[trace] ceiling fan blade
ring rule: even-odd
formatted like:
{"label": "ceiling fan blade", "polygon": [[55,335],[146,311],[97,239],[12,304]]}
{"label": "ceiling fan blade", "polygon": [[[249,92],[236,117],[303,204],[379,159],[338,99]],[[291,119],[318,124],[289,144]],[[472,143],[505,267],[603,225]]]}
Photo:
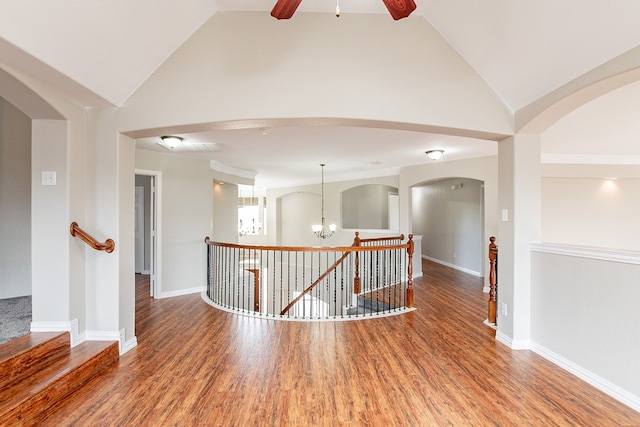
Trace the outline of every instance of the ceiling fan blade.
{"label": "ceiling fan blade", "polygon": [[416,3],[412,0],[383,0],[383,2],[387,8],[394,20],[398,20],[407,17],[416,9]]}
{"label": "ceiling fan blade", "polygon": [[271,12],[271,16],[277,19],[288,19],[292,17],[302,0],[277,0]]}

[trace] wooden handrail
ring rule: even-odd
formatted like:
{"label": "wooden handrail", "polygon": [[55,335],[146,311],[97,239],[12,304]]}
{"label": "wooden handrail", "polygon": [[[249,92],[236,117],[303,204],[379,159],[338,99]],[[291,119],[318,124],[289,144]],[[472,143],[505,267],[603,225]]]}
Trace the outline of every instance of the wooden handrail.
{"label": "wooden handrail", "polygon": [[496,312],[497,298],[497,267],[498,247],[495,243],[496,237],[490,237],[489,252],[488,256],[490,262],[489,283],[490,289],[489,293],[488,314],[488,322],[494,324],[496,323],[497,316]]}
{"label": "wooden handrail", "polygon": [[92,248],[96,250],[101,250],[110,253],[114,251],[115,247],[115,243],[112,239],[108,239],[103,243],[98,242],[98,241],[78,226],[78,225],[75,221],[70,224],[70,234],[75,237],[79,238]]}
{"label": "wooden handrail", "polygon": [[359,238],[359,232],[356,232],[356,238],[358,238],[360,242],[378,242],[387,241],[398,240],[403,241],[405,237],[404,234],[402,234],[398,236],[382,237],[376,238]]}

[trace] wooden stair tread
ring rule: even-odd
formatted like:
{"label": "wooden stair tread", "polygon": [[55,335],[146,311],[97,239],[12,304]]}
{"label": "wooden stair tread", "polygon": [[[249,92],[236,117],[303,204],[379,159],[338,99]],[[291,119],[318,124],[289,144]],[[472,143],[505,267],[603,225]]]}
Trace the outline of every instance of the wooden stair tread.
{"label": "wooden stair tread", "polygon": [[68,349],[66,353],[59,356],[43,355],[39,364],[35,364],[27,376],[23,376],[20,380],[0,389],[0,426],[23,421],[36,419],[53,405],[76,390],[111,364],[117,362],[119,355],[118,342],[92,341],[82,343],[76,347]]}
{"label": "wooden stair tread", "polygon": [[68,336],[68,332],[34,332],[36,333],[31,333],[7,342],[0,345],[0,367],[6,360],[14,358],[18,354],[25,352],[57,336]]}
{"label": "wooden stair tread", "polygon": [[31,375],[31,371],[37,370],[39,365],[51,363],[54,360],[64,356],[69,353],[70,345],[70,339],[68,331],[61,333],[42,333],[30,334],[12,341],[1,346],[0,363],[0,372],[3,375],[0,379],[0,390],[8,387],[12,384],[23,380],[23,378]]}

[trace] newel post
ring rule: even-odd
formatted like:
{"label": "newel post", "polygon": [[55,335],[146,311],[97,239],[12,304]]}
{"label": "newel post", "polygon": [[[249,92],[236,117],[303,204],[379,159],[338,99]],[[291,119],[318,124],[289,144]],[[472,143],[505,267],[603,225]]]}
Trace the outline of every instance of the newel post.
{"label": "newel post", "polygon": [[[359,272],[359,253],[357,250],[355,253],[355,266],[354,289],[354,293],[358,295],[361,291],[361,284]],[[361,245],[361,241],[359,237],[359,232],[355,232],[355,236],[353,246],[360,247]]]}
{"label": "newel post", "polygon": [[497,279],[497,265],[498,247],[495,243],[496,237],[490,237],[489,252],[488,256],[489,256],[490,265],[489,280],[490,289],[489,294],[488,317],[488,323],[496,324]]}
{"label": "newel post", "polygon": [[406,306],[410,308],[413,307],[413,285],[412,281],[413,265],[413,257],[414,249],[413,234],[408,235],[408,246],[407,250],[408,258],[407,275],[408,273],[407,281],[406,302]]}

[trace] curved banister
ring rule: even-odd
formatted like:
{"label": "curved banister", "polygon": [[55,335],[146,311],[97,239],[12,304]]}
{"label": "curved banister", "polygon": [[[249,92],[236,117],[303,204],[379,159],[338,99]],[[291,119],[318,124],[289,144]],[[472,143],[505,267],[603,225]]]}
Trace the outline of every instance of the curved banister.
{"label": "curved banister", "polygon": [[115,243],[112,239],[108,239],[103,243],[98,242],[95,238],[90,235],[78,226],[78,225],[75,221],[70,224],[70,232],[71,236],[78,237],[88,245],[94,249],[104,251],[110,253],[114,251],[115,247]]}
{"label": "curved banister", "polygon": [[[329,251],[334,252],[374,252],[379,250],[379,247],[373,246],[311,246],[307,247],[301,246],[277,246],[255,245],[251,245],[227,243],[212,241],[209,237],[205,237],[204,242],[209,245],[213,245],[222,247],[251,250],[263,250],[301,252],[325,252]],[[408,248],[409,243],[394,245],[389,245],[385,246],[385,249],[397,249]]]}
{"label": "curved banister", "polygon": [[[406,293],[407,300],[407,307],[413,307],[413,298],[412,277],[413,235],[409,235],[408,243],[387,243],[393,241],[400,241],[404,240],[404,235],[388,237],[361,239],[357,231],[353,244],[347,247],[326,247],[314,246],[308,247],[249,245],[232,243],[214,242],[208,236],[204,238],[204,242],[210,247],[216,246],[222,248],[258,251],[316,252],[342,252],[341,256],[316,279],[282,309],[279,315],[284,316],[293,306],[307,295],[344,261],[353,251],[355,256],[355,263],[354,292],[360,294],[359,259],[360,252],[372,253],[382,250],[406,249],[409,261],[407,266],[408,270],[408,277]],[[258,304],[258,293],[254,302]],[[367,243],[375,243],[368,246]]]}
{"label": "curved banister", "polygon": [[[227,309],[251,312],[258,315],[288,316],[293,309],[303,310],[302,318],[347,318],[365,313],[380,313],[413,308],[413,256],[414,248],[413,235],[409,235],[406,243],[401,242],[405,235],[389,237],[361,239],[357,231],[352,246],[272,246],[217,242],[205,237],[204,242],[207,246],[207,296],[212,303]],[[319,255],[331,252],[336,254],[333,263],[317,270],[318,276],[305,278],[305,253],[313,266],[314,259],[321,264]],[[381,251],[396,251],[406,251],[406,258],[392,257],[380,256]],[[340,265],[345,263],[353,252],[353,264],[337,273]],[[367,305],[367,294],[376,291],[376,296],[369,299],[370,305],[375,301],[375,309]],[[314,289],[320,289],[317,295],[301,305]],[[405,265],[404,274],[393,269]],[[289,264],[290,260],[295,260],[292,271]],[[304,310],[309,310],[310,317],[304,314]],[[298,318],[297,310],[293,317]],[[333,307],[329,306],[330,299]]]}

